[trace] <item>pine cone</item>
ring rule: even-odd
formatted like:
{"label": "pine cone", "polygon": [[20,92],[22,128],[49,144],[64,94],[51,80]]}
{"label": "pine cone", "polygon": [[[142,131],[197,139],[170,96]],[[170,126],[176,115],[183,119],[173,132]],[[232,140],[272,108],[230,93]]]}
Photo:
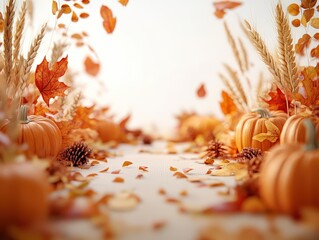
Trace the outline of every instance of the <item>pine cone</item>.
{"label": "pine cone", "polygon": [[259,173],[261,164],[263,160],[263,156],[262,155],[258,155],[258,156],[251,158],[253,159],[248,160],[247,165],[248,173],[250,177],[252,177],[254,173]]}
{"label": "pine cone", "polygon": [[74,143],[59,154],[58,159],[59,160],[64,162],[69,166],[75,166],[75,167],[84,165],[89,162],[88,158],[90,155],[92,151],[87,145],[82,142],[78,142]]}
{"label": "pine cone", "polygon": [[262,156],[262,151],[260,149],[256,149],[248,147],[245,147],[241,152],[236,155],[236,160],[239,162],[244,163],[248,163],[248,161],[259,156]]}
{"label": "pine cone", "polygon": [[225,145],[223,143],[216,140],[211,140],[210,142],[209,140],[208,146],[205,153],[204,157],[212,159],[219,158],[223,158],[227,156],[227,149]]}

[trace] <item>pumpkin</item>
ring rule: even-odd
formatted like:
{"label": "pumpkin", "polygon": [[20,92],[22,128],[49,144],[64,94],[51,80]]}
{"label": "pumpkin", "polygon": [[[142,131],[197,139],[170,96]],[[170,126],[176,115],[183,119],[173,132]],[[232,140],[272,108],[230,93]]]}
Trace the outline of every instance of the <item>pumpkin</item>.
{"label": "pumpkin", "polygon": [[279,145],[270,150],[266,156],[261,168],[259,181],[260,191],[260,196],[270,210],[290,214],[297,214],[302,207],[319,207],[319,193],[318,189],[319,183],[319,146],[318,139],[315,134],[315,129],[314,125],[310,119],[304,121],[306,129],[306,133],[307,137],[305,146],[297,143]]}
{"label": "pumpkin", "polygon": [[11,163],[4,163],[0,165],[0,190],[1,194],[0,201],[0,229],[3,229],[7,226],[14,225],[24,226],[42,223],[48,217],[48,205],[49,187],[45,172],[40,168],[29,162],[15,163],[9,162]]}
{"label": "pumpkin", "polygon": [[179,127],[179,135],[182,139],[189,140],[194,140],[198,135],[202,135],[204,136],[208,135],[212,132],[213,132],[216,127],[220,124],[220,121],[215,118],[216,117],[208,116],[192,115],[183,120],[183,121]]}
{"label": "pumpkin", "polygon": [[115,123],[110,120],[97,120],[94,127],[97,132],[98,132],[100,139],[104,142],[114,141],[119,142],[125,141],[126,139],[124,130],[122,129],[120,125]]}
{"label": "pumpkin", "polygon": [[[268,121],[276,127],[277,131],[281,132],[284,124],[287,118],[287,114],[283,112],[279,111],[273,111],[269,112],[268,110],[260,108],[252,112],[244,114],[240,119],[236,127],[235,133],[236,143],[237,148],[240,153],[244,147],[249,147],[257,149],[261,149],[263,151],[268,151],[271,147],[279,142],[280,133],[277,133],[278,136],[274,136],[268,135],[267,122]],[[266,138],[262,141],[253,138],[259,134],[263,134]]]}
{"label": "pumpkin", "polygon": [[[58,127],[53,120],[40,116],[30,115],[32,116],[27,116],[27,106],[21,106],[19,117],[18,132],[17,140],[18,144],[27,144],[28,148],[27,150],[27,154],[32,154],[36,155],[40,158],[55,157],[59,152],[61,148],[62,140],[61,132]],[[9,131],[11,122],[7,120],[0,128],[1,131],[5,132]]]}
{"label": "pumpkin", "polygon": [[[280,144],[295,143],[306,143],[305,127],[303,123],[304,119],[310,118],[310,116],[304,116],[300,114],[295,114],[297,115],[290,116],[287,120],[283,127],[280,137]],[[316,128],[315,130],[318,138],[319,138],[319,118],[317,117],[311,117],[311,118],[315,124]]]}

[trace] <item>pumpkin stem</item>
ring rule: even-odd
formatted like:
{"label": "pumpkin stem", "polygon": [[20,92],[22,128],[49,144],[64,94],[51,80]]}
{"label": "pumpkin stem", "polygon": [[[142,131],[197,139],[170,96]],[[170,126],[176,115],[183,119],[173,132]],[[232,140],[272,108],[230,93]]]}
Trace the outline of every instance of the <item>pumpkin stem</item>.
{"label": "pumpkin stem", "polygon": [[308,151],[314,150],[319,148],[319,144],[316,133],[316,129],[314,124],[312,120],[310,119],[305,119],[303,122],[303,123],[306,128],[306,143],[304,147],[305,150]]}
{"label": "pumpkin stem", "polygon": [[264,108],[259,108],[252,111],[255,112],[259,114],[260,116],[260,118],[267,118],[267,119],[271,117],[272,117],[272,116],[268,110]]}
{"label": "pumpkin stem", "polygon": [[30,121],[27,116],[27,106],[23,105],[22,105],[20,109],[19,119],[20,123],[25,124],[30,122]]}

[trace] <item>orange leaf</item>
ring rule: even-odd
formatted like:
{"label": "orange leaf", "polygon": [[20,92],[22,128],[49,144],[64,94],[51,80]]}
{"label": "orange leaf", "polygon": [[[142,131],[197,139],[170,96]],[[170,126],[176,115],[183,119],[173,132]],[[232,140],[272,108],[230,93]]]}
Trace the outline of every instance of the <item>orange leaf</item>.
{"label": "orange leaf", "polygon": [[233,9],[241,5],[241,3],[240,2],[230,1],[221,1],[217,2],[214,2],[213,4],[215,8],[215,13],[214,13],[217,18],[223,18],[226,12],[224,11],[227,9]]}
{"label": "orange leaf", "polygon": [[79,17],[84,19],[89,17],[89,14],[87,13],[82,13],[79,15],[81,16]]}
{"label": "orange leaf", "polygon": [[287,11],[288,9],[288,13],[293,16],[295,16],[299,14],[300,12],[300,8],[298,4],[294,3],[293,3],[289,5]]}
{"label": "orange leaf", "polygon": [[94,160],[89,164],[92,166],[94,166],[100,164],[100,162],[96,160]]}
{"label": "orange leaf", "polygon": [[317,40],[319,40],[319,33],[315,33],[313,37]]}
{"label": "orange leaf", "polygon": [[113,17],[113,13],[112,12],[107,6],[103,5],[102,5],[100,9],[100,14],[103,20],[103,26],[107,32],[108,33],[112,33],[114,30],[116,23],[116,18]]}
{"label": "orange leaf", "polygon": [[121,170],[119,169],[120,170],[115,170],[110,173],[112,174],[119,174]]}
{"label": "orange leaf", "polygon": [[299,19],[295,19],[291,22],[294,27],[299,27],[301,23]]}
{"label": "orange leaf", "polygon": [[305,16],[305,21],[308,23],[314,14],[314,9],[306,9],[303,13],[304,18]]}
{"label": "orange leaf", "polygon": [[233,112],[237,111],[237,108],[233,100],[228,94],[227,92],[223,91],[222,92],[222,100],[219,104],[221,109],[224,114],[224,115],[231,114]]}
{"label": "orange leaf", "polygon": [[158,192],[160,195],[166,195],[166,191],[162,188],[160,188]]}
{"label": "orange leaf", "polygon": [[77,22],[78,21],[78,17],[76,13],[73,11],[72,14],[71,21],[73,22]]}
{"label": "orange leaf", "polygon": [[52,2],[52,14],[55,15],[58,10],[58,5],[56,1],[54,0]]}
{"label": "orange leaf", "polygon": [[301,0],[301,7],[305,9],[311,8],[314,7],[317,1],[318,0]]}
{"label": "orange leaf", "polygon": [[286,100],[285,96],[279,88],[277,86],[276,91],[274,91],[269,93],[270,99],[268,100],[264,100],[266,99],[262,98],[263,101],[269,104],[269,109],[272,110],[281,110],[285,112],[287,112]]}
{"label": "orange leaf", "polygon": [[107,167],[104,169],[99,171],[100,173],[107,172],[109,169],[109,167]]}
{"label": "orange leaf", "polygon": [[183,171],[185,174],[193,170],[193,168],[184,168]]}
{"label": "orange leaf", "polygon": [[35,72],[35,83],[40,92],[45,103],[49,106],[49,102],[50,98],[53,98],[57,96],[62,96],[66,95],[64,93],[69,87],[62,82],[58,81],[60,77],[62,77],[65,73],[67,69],[68,61],[66,56],[65,58],[63,58],[58,62],[53,65],[52,70],[49,69],[47,60],[44,58],[41,64],[38,65]]}
{"label": "orange leaf", "polygon": [[200,98],[202,98],[206,96],[206,92],[205,85],[203,84],[201,84],[197,90],[197,96]]}
{"label": "orange leaf", "polygon": [[300,39],[299,37],[298,42],[295,46],[295,49],[296,53],[301,54],[299,55],[304,55],[304,51],[306,47],[307,48],[310,45],[311,41],[311,36],[309,34],[304,34]]}
{"label": "orange leaf", "polygon": [[188,177],[184,174],[180,172],[176,172],[176,174],[175,172],[173,176],[177,177],[178,178],[186,178]]}
{"label": "orange leaf", "polygon": [[133,164],[133,163],[129,161],[125,161],[124,163],[123,161],[122,167],[125,167],[130,165]]}
{"label": "orange leaf", "polygon": [[117,177],[112,181],[118,183],[123,183],[124,181],[124,179],[120,177]]}
{"label": "orange leaf", "polygon": [[83,9],[83,6],[78,3],[74,3],[73,6],[80,9]]}
{"label": "orange leaf", "polygon": [[148,172],[148,169],[147,171],[148,167],[146,166],[139,166],[139,170],[146,172]]}
{"label": "orange leaf", "polygon": [[126,6],[127,5],[129,0],[119,0],[119,4],[120,3],[124,6]]}
{"label": "orange leaf", "polygon": [[311,56],[314,58],[319,58],[319,45],[316,46],[316,47],[311,50]]}
{"label": "orange leaf", "polygon": [[95,76],[99,73],[100,69],[100,64],[95,62],[88,56],[87,56],[84,62],[85,70],[89,75]]}
{"label": "orange leaf", "polygon": [[71,13],[72,10],[71,9],[69,5],[65,4],[64,3],[61,7],[61,9],[64,14],[68,14]]}
{"label": "orange leaf", "polygon": [[170,171],[177,171],[177,168],[170,166]]}
{"label": "orange leaf", "polygon": [[90,174],[89,174],[85,177],[94,177],[99,175],[96,173],[92,173]]}

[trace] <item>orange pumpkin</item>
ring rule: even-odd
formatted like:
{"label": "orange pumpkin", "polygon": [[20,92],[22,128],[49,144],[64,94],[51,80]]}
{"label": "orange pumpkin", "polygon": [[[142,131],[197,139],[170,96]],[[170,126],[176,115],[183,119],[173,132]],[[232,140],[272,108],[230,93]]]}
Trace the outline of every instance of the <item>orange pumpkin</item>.
{"label": "orange pumpkin", "polygon": [[296,143],[279,145],[270,150],[262,165],[259,179],[260,193],[262,199],[268,208],[274,211],[291,214],[296,214],[303,207],[319,207],[319,193],[318,189],[319,183],[319,145],[318,140],[315,134],[315,128],[310,119],[304,120],[306,127],[307,141],[305,145],[301,145]]}
{"label": "orange pumpkin", "polygon": [[266,121],[269,121],[277,127],[281,131],[285,122],[287,118],[287,114],[283,112],[278,111],[274,111],[270,112],[265,109],[258,109],[252,112],[244,114],[240,119],[236,127],[235,133],[236,143],[237,148],[240,153],[244,147],[249,147],[259,149],[263,151],[267,151],[274,145],[279,142],[279,137],[272,142],[267,139],[263,141],[259,141],[253,138],[257,135],[263,133],[267,133]]}
{"label": "orange pumpkin", "polygon": [[95,130],[98,132],[99,136],[103,142],[113,141],[120,142],[125,141],[126,139],[124,130],[117,124],[109,120],[97,120],[95,124]]}
{"label": "orange pumpkin", "polygon": [[[40,116],[30,115],[32,116],[27,116],[27,106],[22,106],[20,110],[18,129],[18,133],[17,140],[18,144],[27,144],[28,148],[26,153],[36,155],[41,158],[51,157],[55,157],[59,152],[61,148],[62,140],[61,132],[58,127],[53,120]],[[8,121],[1,126],[0,125],[0,130],[4,132],[9,131],[10,127],[10,121]]]}
{"label": "orange pumpkin", "polygon": [[202,135],[204,136],[214,131],[214,130],[220,123],[221,122],[214,117],[210,116],[193,115],[183,120],[179,128],[179,134],[182,139],[189,140],[194,140],[198,135]]}
{"label": "orange pumpkin", "polygon": [[21,163],[4,163],[0,165],[0,190],[1,194],[0,201],[0,229],[4,229],[6,226],[15,225],[24,226],[42,223],[48,217],[48,204],[49,188],[46,176],[43,170],[28,162]]}
{"label": "orange pumpkin", "polygon": [[315,130],[317,134],[318,139],[319,137],[319,118],[317,117],[305,116],[298,114],[289,117],[283,127],[280,137],[280,143],[282,144],[297,143],[305,143],[306,141],[305,127],[303,123],[304,119],[311,118],[315,124],[316,128]]}

